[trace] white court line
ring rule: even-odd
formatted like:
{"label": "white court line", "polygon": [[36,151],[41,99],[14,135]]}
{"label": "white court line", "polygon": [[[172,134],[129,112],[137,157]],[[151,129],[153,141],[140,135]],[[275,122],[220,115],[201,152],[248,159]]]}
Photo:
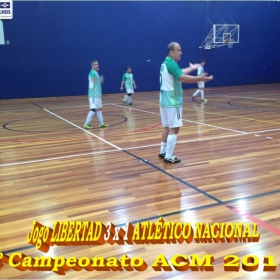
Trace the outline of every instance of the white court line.
{"label": "white court line", "polygon": [[131,107],[129,107],[121,105],[114,103],[102,102],[106,104],[115,106],[124,108],[128,109],[127,108],[142,112],[143,112],[150,114],[159,115],[161,114],[155,113],[148,111],[143,110]]}
{"label": "white court line", "polygon": [[[142,146],[125,148],[123,149],[115,145],[96,135],[84,129],[69,121],[50,111],[42,107],[41,107],[43,110],[53,115],[74,126],[87,133],[108,144],[120,151],[124,150],[128,150],[145,148],[155,146],[160,146],[160,144],[157,144]],[[0,167],[5,167],[25,164],[55,160],[64,159],[89,155],[106,153],[116,151],[114,150],[108,150],[110,151],[105,151],[89,153],[73,155],[57,157],[43,159],[27,161],[23,162],[13,163],[0,165]],[[184,143],[209,140],[224,138],[238,136],[246,134],[252,134],[240,131],[224,128],[210,125],[197,122],[183,119],[185,121],[195,123],[201,125],[209,126],[213,127],[230,131],[238,132],[240,134],[237,134],[222,136],[206,138],[197,139],[189,140],[179,141],[176,143]],[[137,111],[144,112],[149,114],[160,115],[160,114],[135,108],[129,108],[135,110]],[[127,106],[120,105],[112,103],[104,102],[105,103],[119,107],[126,108],[128,108]]]}
{"label": "white court line", "polygon": [[[89,108],[89,106],[87,105],[74,105],[76,106],[72,105],[74,106],[64,106],[52,107],[48,107],[48,108],[53,110],[54,109],[62,109],[67,108],[65,109],[70,108],[74,108],[85,107]],[[104,105],[106,105],[105,103]]]}
{"label": "white court line", "polygon": [[261,133],[267,132],[278,131],[280,130],[280,128],[276,129],[266,130],[260,131],[250,132],[247,134]]}
{"label": "white court line", "polygon": [[52,112],[42,107],[41,107],[43,110],[55,116],[68,123],[85,132],[91,135],[107,144],[119,150],[123,150],[121,148],[113,144],[98,136],[92,133],[87,130],[86,130],[75,124],[67,120]]}
{"label": "white court line", "polygon": [[263,100],[269,101],[274,100],[278,100],[280,99],[270,98],[260,98],[256,97],[244,96],[236,96],[226,95],[222,95],[222,97],[238,98],[246,99],[250,99]]}
{"label": "white court line", "polygon": [[229,131],[236,132],[242,134],[249,134],[246,132],[240,131],[232,129],[225,128],[217,126],[206,124],[193,121],[184,119],[183,120],[191,123],[195,123],[201,125],[207,126],[220,129]]}
{"label": "white court line", "polygon": [[[185,119],[181,119],[184,121],[197,124],[205,126],[207,126],[219,129],[224,130],[235,132],[243,134],[249,134],[246,132],[240,131],[232,129],[216,126],[208,124],[198,122]],[[155,113],[139,109],[129,107],[132,109],[138,111],[147,113],[156,115],[160,116],[160,114],[159,113]],[[127,106],[120,105],[113,103],[106,103],[108,104],[120,107],[127,108]]]}
{"label": "white court line", "polygon": [[[5,164],[0,165],[0,167],[7,167],[20,165],[33,163],[50,161],[55,160],[67,159],[68,158],[81,157],[91,155],[107,153],[112,152],[116,152],[116,150],[110,150],[106,151],[101,151],[88,153],[76,154],[72,155],[64,156],[49,158],[20,162]],[[178,141],[177,144],[191,142],[201,141],[217,139],[231,137],[238,136],[242,136],[242,134],[233,134],[231,135],[214,137],[197,139],[190,140]],[[130,147],[122,149],[120,150],[129,150],[145,148],[156,146],[160,146],[162,144],[158,144],[146,145],[144,146]]]}
{"label": "white court line", "polygon": [[57,157],[49,158],[34,160],[20,162],[5,164],[0,165],[0,167],[4,167],[20,165],[34,163],[50,161],[55,160],[67,159],[68,158],[81,157],[91,155],[107,153],[112,152],[116,152],[116,150],[109,150],[107,151],[103,151],[87,153],[77,154],[65,156],[61,156]]}
{"label": "white court line", "polygon": [[63,106],[53,107],[49,107],[47,108],[54,110],[52,109],[57,109],[72,108],[87,107],[88,109],[88,105],[77,105],[73,106]]}
{"label": "white court line", "polygon": [[[231,134],[233,135],[221,136],[206,138],[201,138],[190,140],[176,141],[176,144],[185,143],[201,141],[210,140],[225,138],[230,137],[238,136],[242,136],[244,134]],[[134,147],[126,148],[123,150],[138,149],[144,148],[148,147],[159,146],[162,144],[151,144],[153,145],[149,145]]]}
{"label": "white court line", "polygon": [[[74,106],[65,106],[53,107],[49,107],[49,109],[62,109],[67,108],[65,109],[72,108],[78,108],[87,107],[88,109],[88,105],[74,105],[76,106],[72,105]],[[19,112],[26,111],[35,111],[40,109],[38,107],[38,109],[36,108],[34,109],[29,109],[13,110],[0,110],[0,112],[17,112],[21,111]],[[104,105],[106,105],[105,103]]]}

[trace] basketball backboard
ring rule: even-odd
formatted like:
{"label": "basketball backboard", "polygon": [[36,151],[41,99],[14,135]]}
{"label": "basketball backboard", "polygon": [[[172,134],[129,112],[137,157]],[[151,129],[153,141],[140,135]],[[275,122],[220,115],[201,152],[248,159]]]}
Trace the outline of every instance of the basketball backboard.
{"label": "basketball backboard", "polygon": [[202,44],[199,48],[209,49],[229,45],[227,46],[231,48],[234,44],[239,43],[239,39],[240,25],[236,24],[214,24],[213,27],[207,36]]}

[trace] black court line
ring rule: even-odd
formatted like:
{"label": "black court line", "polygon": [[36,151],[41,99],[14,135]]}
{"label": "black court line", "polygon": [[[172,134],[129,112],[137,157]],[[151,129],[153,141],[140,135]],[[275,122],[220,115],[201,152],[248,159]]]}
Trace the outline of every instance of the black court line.
{"label": "black court line", "polygon": [[215,197],[207,193],[192,185],[177,177],[155,165],[142,158],[138,157],[138,156],[131,153],[125,150],[122,151],[133,157],[137,159],[138,160],[142,161],[148,165],[159,171],[181,183],[188,186],[190,188],[191,188],[207,197],[219,203],[222,203],[222,201]]}
{"label": "black court line", "polygon": [[[8,128],[7,126],[10,124],[17,122],[28,120],[29,118],[28,119],[24,119],[12,121],[4,124],[3,127],[4,129],[15,132],[29,133],[32,134],[44,133],[57,132],[61,132],[61,130],[51,130],[39,131],[35,131],[21,130]],[[124,120],[118,123],[110,125],[111,126],[109,127],[114,126],[127,122],[127,117],[123,116],[113,115],[108,115],[107,113],[107,116],[120,117],[124,119]],[[96,127],[94,127],[90,130],[101,129],[98,126]],[[69,130],[63,130],[63,132],[67,132]]]}
{"label": "black court line", "polygon": [[[115,126],[121,124],[125,122],[127,122],[127,118],[125,116],[121,116],[121,117],[125,119],[121,122],[111,125],[109,126]],[[36,106],[45,111],[45,108],[44,108],[37,104],[32,102],[29,102],[32,104]],[[92,130],[97,129],[101,129],[98,127],[94,128],[90,129]],[[116,115],[109,115],[111,116],[115,116]],[[118,117],[120,117],[120,116],[116,116]]]}
{"label": "black court line", "polygon": [[[246,197],[233,199],[225,201],[222,201],[213,196],[212,196],[207,193],[188,183],[179,178],[160,168],[144,159],[137,156],[125,150],[121,150],[129,155],[134,157],[144,163],[150,166],[172,178],[197,191],[202,194],[216,201],[216,203],[209,204],[190,208],[185,209],[167,213],[160,215],[153,216],[141,219],[134,221],[130,221],[131,224],[135,224],[138,222],[144,222],[175,215],[183,213],[189,211],[195,211],[202,210],[219,206],[226,206],[230,211],[233,207],[228,204],[237,202],[241,200],[248,200],[263,197],[274,194],[280,193],[280,189],[268,192],[258,194]],[[33,244],[27,246],[21,247],[4,251],[2,252],[5,254],[12,253],[20,251],[34,248]],[[116,225],[117,227],[121,227],[126,225],[126,223]]]}
{"label": "black court line", "polygon": [[29,102],[32,104],[38,107],[43,110],[44,110],[44,108],[37,104],[33,102]]}

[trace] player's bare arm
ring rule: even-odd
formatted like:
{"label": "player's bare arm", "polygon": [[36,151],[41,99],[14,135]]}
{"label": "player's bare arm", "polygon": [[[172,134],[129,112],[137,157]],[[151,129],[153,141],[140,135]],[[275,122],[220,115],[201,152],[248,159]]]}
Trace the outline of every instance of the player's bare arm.
{"label": "player's bare arm", "polygon": [[103,75],[102,74],[100,80],[102,84],[105,82],[105,79]]}
{"label": "player's bare arm", "polygon": [[186,75],[190,73],[195,70],[197,70],[200,65],[201,64],[195,64],[189,63],[189,67],[182,69],[183,73]]}
{"label": "player's bare arm", "polygon": [[179,79],[180,81],[184,83],[195,83],[201,81],[207,82],[214,79],[213,74],[212,76],[208,76],[205,74],[202,76],[198,76],[182,75]]}

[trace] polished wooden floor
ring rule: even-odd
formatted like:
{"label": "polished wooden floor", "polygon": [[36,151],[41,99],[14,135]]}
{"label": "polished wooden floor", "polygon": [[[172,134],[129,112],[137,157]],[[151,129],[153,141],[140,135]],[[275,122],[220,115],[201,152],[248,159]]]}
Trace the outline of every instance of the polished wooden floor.
{"label": "polished wooden floor", "polygon": [[[1,127],[0,132],[0,210],[0,250],[9,256],[15,252],[21,252],[33,258],[37,256],[90,257],[98,256],[119,258],[125,253],[131,258],[142,257],[149,267],[144,271],[67,271],[63,277],[48,271],[20,271],[4,263],[0,271],[0,279],[7,279],[280,279],[280,162],[280,84],[269,84],[216,88],[208,88],[206,92],[207,104],[191,101],[192,90],[185,90],[184,113],[184,125],[179,134],[175,154],[183,160],[177,165],[164,164],[158,157],[162,129],[160,123],[157,92],[135,93],[132,107],[123,106],[121,94],[103,95],[103,118],[110,127],[99,129],[96,115],[92,123],[93,129],[87,132],[82,128],[88,109],[87,96],[9,100],[0,100]],[[45,254],[26,242],[27,234],[31,231],[33,220],[52,228],[54,221],[100,221],[105,224],[110,221],[116,225],[122,225],[127,222],[147,221],[156,222],[161,216],[166,221],[195,223],[200,222],[258,222],[261,235],[259,243],[165,244],[78,246],[54,246]],[[214,271],[156,271],[150,266],[159,254],[164,254],[168,260],[175,254],[198,255],[212,254],[214,258]],[[249,273],[240,267],[238,272],[224,271],[224,257],[233,254],[243,258],[249,254],[260,258],[259,270]],[[264,272],[263,257],[271,254],[277,267],[276,271]]]}

